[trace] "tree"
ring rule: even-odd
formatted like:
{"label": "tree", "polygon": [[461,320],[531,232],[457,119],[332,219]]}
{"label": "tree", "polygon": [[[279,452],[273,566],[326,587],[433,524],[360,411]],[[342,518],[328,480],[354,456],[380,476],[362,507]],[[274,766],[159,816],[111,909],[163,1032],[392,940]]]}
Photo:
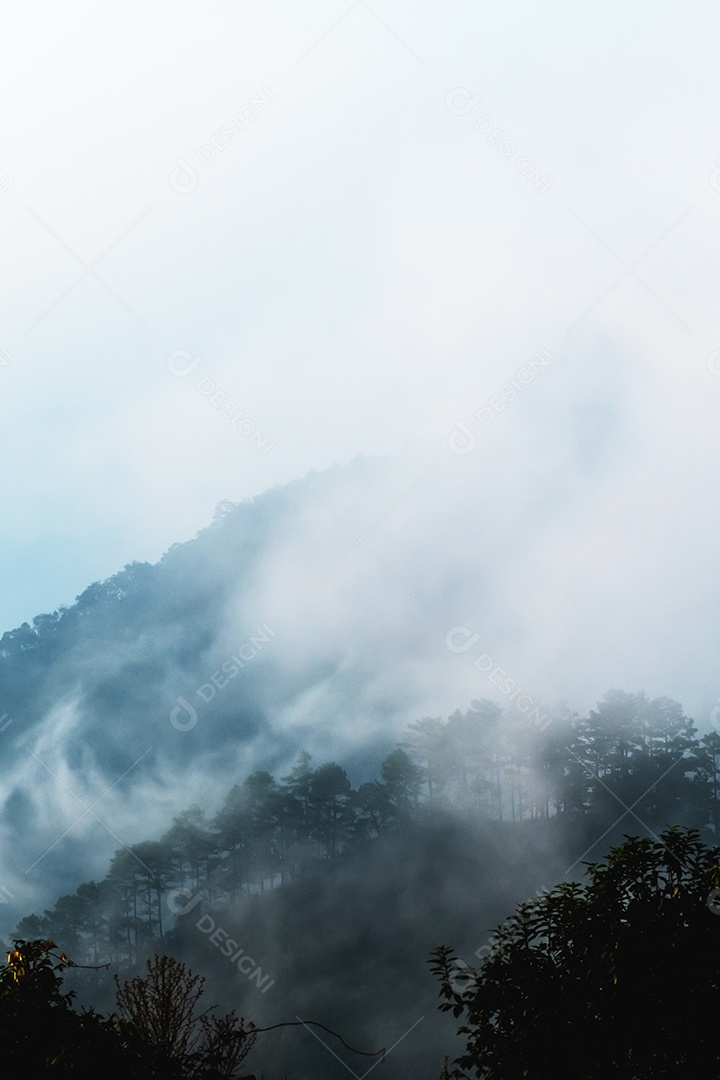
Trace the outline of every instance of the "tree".
{"label": "tree", "polygon": [[171,862],[180,885],[198,889],[207,883],[211,873],[215,844],[215,840],[209,828],[204,810],[199,805],[193,805],[176,816],[171,827],[161,840],[169,850]]}
{"label": "tree", "polygon": [[314,846],[311,837],[312,828],[311,811],[311,789],[314,770],[309,766],[313,756],[304,750],[300,750],[297,761],[288,775],[282,777],[281,798],[281,819],[284,831],[288,834],[283,843],[286,868],[291,874],[296,873],[302,861],[310,856]]}
{"label": "tree", "polygon": [[470,708],[463,715],[458,709],[450,716],[444,730],[445,764],[457,787],[457,795],[464,810],[483,810],[491,815],[501,816],[502,811],[499,774],[500,766],[500,756],[498,750],[501,739],[502,709],[490,700],[472,700]]}
{"label": "tree", "polygon": [[405,818],[417,809],[421,784],[421,771],[412,761],[406,751],[400,748],[388,755],[381,765],[381,775],[389,805],[391,817],[397,820]]}
{"label": "tree", "polygon": [[580,1080],[600,1079],[643,1080],[660,1076],[719,1075],[720,1046],[713,1028],[699,1021],[720,990],[720,849],[704,847],[697,830],[670,828],[656,840],[633,837],[611,851],[604,863],[587,865],[587,883],[566,882],[522,905],[496,932],[480,965],[472,969],[443,946],[433,951],[432,968],[441,981],[441,1009],[464,1019],[459,1032],[467,1037],[465,1052],[457,1059],[449,1076],[510,1080],[526,1076],[539,1080],[564,1074]]}
{"label": "tree", "polygon": [[252,881],[260,886],[260,890],[264,892],[265,880],[274,881],[280,862],[277,842],[278,824],[278,788],[272,776],[266,771],[256,771],[243,782],[242,790],[245,801],[245,811],[247,823],[247,836],[248,884]]}
{"label": "tree", "polygon": [[116,977],[119,1015],[104,1016],[91,1009],[77,1013],[73,1008],[74,991],[62,992],[62,971],[77,966],[63,954],[57,956],[55,942],[45,939],[32,941],[16,940],[5,965],[0,966],[0,1060],[6,1072],[16,1071],[33,1076],[50,1074],[57,1079],[92,1080],[110,1064],[127,1080],[232,1080],[239,1077],[238,1069],[253,1046],[258,1031],[231,1012],[223,1016],[213,1016],[214,1006],[202,1009],[199,1004],[205,980],[186,969],[184,965],[164,955],[147,962],[147,976],[134,978],[121,986]]}
{"label": "tree", "polygon": [[447,725],[441,718],[425,717],[408,725],[408,734],[404,743],[421,763],[421,773],[427,785],[427,796],[430,803],[442,791],[449,777],[451,770],[449,763]]}
{"label": "tree", "polygon": [[100,1062],[113,1061],[123,1076],[129,1078],[143,1075],[134,1071],[113,1022],[90,1009],[77,1014],[72,1007],[73,992],[62,993],[62,971],[73,965],[65,956],[54,954],[55,943],[49,939],[30,941],[16,939],[7,959],[7,964],[0,967],[0,1059],[6,1073],[17,1071],[25,1075],[45,1075],[49,1069],[54,1077],[71,1077],[80,1080],[97,1075]]}
{"label": "tree", "polygon": [[233,786],[215,818],[218,851],[220,855],[218,880],[234,903],[244,887],[249,894],[255,883],[263,892],[266,879],[272,883],[281,867],[280,846],[277,842],[280,829],[280,793],[271,775],[265,771],[258,771],[249,776],[242,784]]}
{"label": "tree", "polygon": [[692,767],[694,774],[692,783],[696,815],[703,821],[712,826],[715,838],[720,834],[720,733],[713,731],[702,738],[700,744],[696,744],[692,761]]}
{"label": "tree", "polygon": [[136,845],[130,852],[135,858],[138,864],[137,874],[140,883],[144,913],[143,925],[146,939],[163,938],[163,894],[172,876],[172,854],[168,845],[160,841],[147,841]]}
{"label": "tree", "polygon": [[108,913],[108,942],[111,951],[123,949],[124,953],[131,962],[137,960],[138,943],[142,936],[142,924],[139,911],[141,882],[140,873],[142,866],[130,849],[120,848],[114,853],[108,873],[101,886]]}
{"label": "tree", "polygon": [[323,856],[327,858],[334,857],[342,847],[351,823],[351,813],[350,800],[351,786],[346,773],[338,764],[332,762],[323,764],[314,771],[311,783],[310,792],[311,806],[315,822],[315,833]]}
{"label": "tree", "polygon": [[213,826],[217,839],[217,848],[219,856],[219,866],[217,881],[232,902],[236,902],[249,878],[249,850],[248,845],[249,823],[246,800],[241,785],[235,784],[227,794],[213,822]]}
{"label": "tree", "polygon": [[257,1034],[252,1026],[245,1028],[243,1020],[231,1012],[222,1017],[211,1016],[215,1006],[200,1008],[205,979],[194,974],[178,961],[170,957],[156,955],[153,961],[146,961],[147,973],[145,977],[137,976],[121,985],[116,975],[117,1002],[121,1020],[120,1030],[149,1075],[169,1078],[206,1078],[216,1080],[227,1080],[238,1075],[237,1070],[253,1046]]}

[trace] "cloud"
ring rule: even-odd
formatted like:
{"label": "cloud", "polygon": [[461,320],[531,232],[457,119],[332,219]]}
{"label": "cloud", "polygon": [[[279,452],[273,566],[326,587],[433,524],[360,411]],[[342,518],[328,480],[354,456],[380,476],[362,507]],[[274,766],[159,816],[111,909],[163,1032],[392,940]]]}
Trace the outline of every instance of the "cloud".
{"label": "cloud", "polygon": [[[301,16],[287,5],[250,15],[207,4],[201,15],[168,7],[59,17],[50,4],[15,14],[2,78],[17,106],[0,163],[0,205],[7,254],[0,277],[9,314],[0,344],[0,414],[8,467],[0,471],[0,619],[5,630],[57,608],[134,559],[151,562],[207,525],[218,502],[264,495],[234,534],[218,531],[165,559],[160,593],[126,624],[98,619],[95,636],[81,634],[42,672],[7,677],[0,708],[16,718],[1,738],[33,732],[62,776],[90,798],[153,744],[157,749],[132,778],[153,822],[224,772],[291,754],[300,739],[341,757],[372,739],[391,741],[409,718],[446,712],[493,691],[469,654],[449,653],[447,629],[461,624],[543,706],[561,697],[585,711],[613,684],[679,698],[701,726],[718,696],[715,473],[720,380],[708,360],[720,347],[714,317],[718,196],[712,14],[655,7],[652,21],[611,3],[588,22],[557,4],[540,17],[533,8],[382,11],[388,30],[359,5],[325,38],[338,13],[319,2]],[[264,623],[277,633],[270,647],[203,710],[193,731],[177,732],[167,720],[179,694],[188,699]],[[3,789],[12,824],[27,813],[50,835],[55,809],[67,827],[72,800],[37,783],[28,759]],[[222,401],[235,403],[273,444],[264,454],[222,412]],[[179,349],[202,361],[186,379],[172,376],[167,359]],[[212,138],[250,106],[254,118],[221,148]],[[129,835],[137,835],[119,792],[108,803]],[[180,159],[191,167],[192,191],[170,183]],[[527,157],[551,183],[535,182],[518,164]],[[454,87],[471,109],[447,108]],[[202,393],[203,378],[223,396]]]}

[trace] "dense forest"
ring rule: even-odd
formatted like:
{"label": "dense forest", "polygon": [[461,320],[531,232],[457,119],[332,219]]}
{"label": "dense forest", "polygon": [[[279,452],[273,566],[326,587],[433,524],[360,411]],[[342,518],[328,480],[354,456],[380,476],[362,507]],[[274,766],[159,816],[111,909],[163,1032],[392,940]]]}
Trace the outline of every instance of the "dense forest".
{"label": "dense forest", "polygon": [[260,770],[231,788],[213,814],[197,804],[180,813],[164,836],[116,852],[104,880],[81,883],[74,894],[60,897],[52,910],[26,916],[15,929],[18,937],[54,937],[79,959],[136,962],[154,943],[162,940],[175,923],[167,899],[172,890],[188,890],[209,908],[223,907],[298,879],[303,873],[416,821],[454,812],[472,823],[520,823],[541,819],[560,825],[584,823],[598,833],[628,812],[633,831],[645,832],[680,822],[717,834],[720,805],[720,735],[714,732],[700,738],[679,704],[666,698],[650,700],[643,694],[611,691],[588,717],[558,716],[542,730],[534,729],[523,716],[505,713],[491,701],[474,701],[466,712],[457,711],[447,719],[423,718],[409,725],[404,743],[381,762],[378,779],[353,787],[344,768],[333,761],[314,766],[309,753],[301,751],[289,773],[277,779]]}
{"label": "dense forest", "polygon": [[[0,639],[3,733],[7,755],[0,827],[11,898],[0,929],[10,952],[14,940],[50,940],[77,965],[110,966],[110,970],[67,969],[63,977],[83,1005],[114,1008],[113,974],[132,979],[155,954],[170,955],[207,978],[209,999],[265,1027],[308,1015],[341,1033],[354,1048],[392,1047],[392,1074],[403,1080],[436,1080],[456,1038],[452,1018],[437,1011],[438,993],[426,961],[438,944],[449,943],[470,963],[485,955],[493,930],[520,902],[563,879],[580,879],[584,860],[600,857],[627,834],[654,835],[670,824],[696,826],[709,843],[718,835],[720,734],[699,734],[677,701],[614,690],[585,715],[547,707],[542,717],[481,699],[447,717],[422,714],[423,690],[402,658],[349,622],[308,643],[308,617],[286,621],[252,592],[270,538],[315,500],[304,484],[295,484],[238,506],[220,506],[215,522],[190,542],[174,546],[157,565],[135,564],[86,590],[72,607],[38,617]],[[266,1036],[261,1057],[264,1080],[332,1080],[360,1067],[341,1045],[329,1049],[306,1031],[282,1028]],[[199,692],[239,650],[250,661],[222,690]],[[461,659],[444,647],[444,630],[458,619],[450,604],[437,647],[451,679]],[[197,709],[197,723],[185,729],[171,722],[180,697]],[[85,807],[101,797],[102,822],[77,822]],[[374,671],[384,672],[382,696],[372,693]],[[330,475],[310,478],[324,492]]]}

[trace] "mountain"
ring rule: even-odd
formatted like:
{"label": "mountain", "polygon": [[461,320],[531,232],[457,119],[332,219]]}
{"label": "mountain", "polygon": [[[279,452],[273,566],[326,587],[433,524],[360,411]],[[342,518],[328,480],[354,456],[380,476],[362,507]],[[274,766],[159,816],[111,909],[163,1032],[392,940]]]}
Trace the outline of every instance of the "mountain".
{"label": "mountain", "polygon": [[[377,461],[359,460],[349,467],[314,474],[241,504],[220,504],[214,521],[192,540],[172,546],[157,564],[132,563],[106,581],[91,584],[70,607],[37,617],[0,638],[0,694],[4,767],[0,784],[0,866],[8,920],[103,869],[110,852],[162,828],[191,801],[208,799],[254,769],[283,767],[303,747],[325,759],[340,755],[354,778],[362,778],[395,739],[416,706],[414,679],[403,678],[416,634],[405,632],[400,646],[397,627],[422,606],[406,585],[355,540],[369,522],[368,494],[387,484],[386,472]],[[357,597],[378,597],[378,606],[359,607]]]}
{"label": "mountain", "polygon": [[[713,675],[667,649],[670,632],[642,590],[615,604],[624,586],[603,562],[581,561],[598,547],[594,519],[583,512],[587,489],[557,468],[502,483],[500,448],[472,458],[472,492],[468,487],[468,456],[432,470],[416,459],[361,459],[298,479],[240,504],[222,503],[213,522],[193,539],[173,546],[156,564],[132,563],[106,581],[90,585],[69,608],[40,616],[0,638],[0,739],[5,767],[0,777],[0,893],[7,926],[90,878],[102,878],[116,848],[163,834],[175,815],[197,801],[211,814],[223,792],[260,768],[281,776],[303,748],[317,761],[340,760],[354,784],[370,779],[412,720],[445,714],[474,699],[489,697],[505,706],[524,701],[529,716],[549,714],[562,694],[575,710],[590,708],[611,685],[644,685],[652,698],[668,695],[690,705],[716,696]],[[571,570],[583,563],[582,582]]]}

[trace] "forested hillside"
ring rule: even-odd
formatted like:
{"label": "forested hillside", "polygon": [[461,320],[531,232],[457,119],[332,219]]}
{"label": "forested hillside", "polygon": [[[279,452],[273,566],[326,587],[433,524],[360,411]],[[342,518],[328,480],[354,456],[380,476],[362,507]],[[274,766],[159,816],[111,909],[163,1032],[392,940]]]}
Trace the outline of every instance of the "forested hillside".
{"label": "forested hillside", "polygon": [[[254,772],[213,802],[184,808],[164,835],[117,851],[102,881],[86,881],[42,913],[27,914],[14,931],[16,938],[53,938],[77,963],[109,963],[117,970],[131,972],[155,952],[170,952],[205,974],[225,1007],[235,1007],[258,1023],[278,1022],[299,1011],[347,1033],[354,1045],[389,1045],[423,1017],[394,1054],[394,1075],[436,1078],[440,1067],[437,1051],[452,1030],[447,1018],[438,1016],[425,961],[438,942],[450,940],[472,961],[483,949],[492,929],[520,900],[566,876],[578,878],[583,860],[598,856],[625,833],[652,833],[672,824],[695,825],[711,838],[717,830],[720,738],[715,732],[700,738],[677,702],[613,690],[585,717],[559,713],[540,728],[484,699],[446,719],[425,717],[410,724],[400,745],[378,764],[376,778],[353,786],[341,763],[315,761],[303,750],[287,773]],[[332,1058],[305,1033],[288,1030],[266,1044],[267,1077],[334,1076]],[[101,974],[76,973],[78,987],[87,1000],[108,1006],[109,980]]]}

